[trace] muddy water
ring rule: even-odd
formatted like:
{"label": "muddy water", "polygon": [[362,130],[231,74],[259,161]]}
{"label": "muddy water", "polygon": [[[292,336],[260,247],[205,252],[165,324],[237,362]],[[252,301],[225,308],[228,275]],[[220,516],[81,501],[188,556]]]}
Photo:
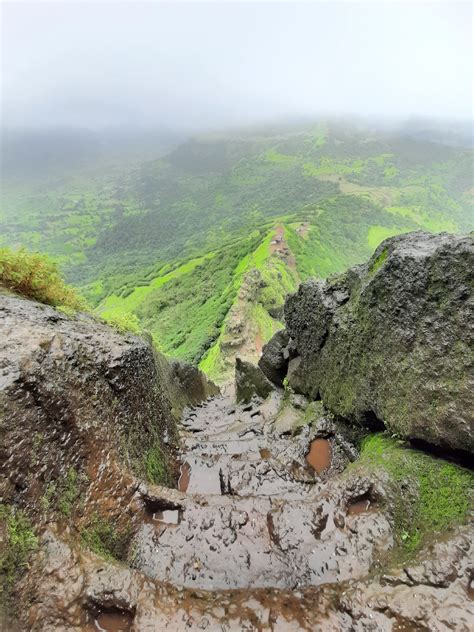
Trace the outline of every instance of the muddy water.
{"label": "muddy water", "polygon": [[90,631],[94,630],[100,632],[129,632],[131,629],[133,621],[133,617],[130,613],[124,612],[101,612],[92,617],[92,620],[89,626]]}
{"label": "muddy water", "polygon": [[178,487],[179,491],[186,492],[188,488],[190,480],[191,472],[191,467],[188,462],[184,462],[181,466],[180,471],[180,475],[178,483]]}
{"label": "muddy water", "polygon": [[310,450],[306,456],[306,460],[311,467],[319,474],[320,474],[330,467],[332,459],[332,452],[330,443],[327,439],[319,438],[312,441],[310,445]]}
{"label": "muddy water", "polygon": [[372,507],[370,499],[362,499],[364,500],[359,500],[351,503],[348,507],[348,515],[356,515],[364,513],[368,511]]}

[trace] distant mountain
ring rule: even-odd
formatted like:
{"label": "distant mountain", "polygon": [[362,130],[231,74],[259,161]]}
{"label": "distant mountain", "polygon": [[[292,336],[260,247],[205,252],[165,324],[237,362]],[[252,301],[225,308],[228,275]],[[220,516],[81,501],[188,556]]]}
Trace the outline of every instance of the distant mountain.
{"label": "distant mountain", "polygon": [[[200,363],[215,376],[228,372],[236,353],[251,357],[281,323],[278,311],[284,294],[310,275],[324,277],[366,259],[381,240],[390,235],[421,228],[431,231],[467,231],[473,228],[472,148],[458,146],[457,136],[441,129],[437,135],[417,123],[401,129],[351,126],[341,121],[246,129],[192,138],[159,157],[164,145],[145,139],[104,142],[81,134],[68,149],[63,137],[38,140],[28,161],[21,159],[28,144],[18,143],[3,178],[3,196],[0,220],[0,244],[27,246],[54,254],[70,279],[81,287],[103,313],[133,312],[144,322],[165,352]],[[276,234],[281,234],[287,253],[271,244]],[[34,166],[42,154],[48,166],[43,172]],[[155,150],[156,160],[136,159]],[[15,162],[25,170],[21,179],[13,167]]]}

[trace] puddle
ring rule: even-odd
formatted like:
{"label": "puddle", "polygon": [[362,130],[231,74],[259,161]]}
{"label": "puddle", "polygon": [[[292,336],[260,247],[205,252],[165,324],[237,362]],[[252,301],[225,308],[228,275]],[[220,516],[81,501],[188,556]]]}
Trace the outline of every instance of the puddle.
{"label": "puddle", "polygon": [[157,522],[177,525],[180,521],[180,510],[165,510],[163,511],[158,511],[152,514],[151,518],[153,522]]}
{"label": "puddle", "polygon": [[267,460],[271,458],[271,453],[269,449],[267,448],[263,448],[259,450],[260,454],[260,455],[263,460]]}
{"label": "puddle", "polygon": [[113,612],[100,612],[92,616],[92,626],[88,629],[92,630],[96,630],[100,632],[129,632],[131,629],[133,621],[133,615],[129,612],[117,610]]}
{"label": "puddle", "polygon": [[145,510],[144,521],[149,524],[164,523],[173,525],[177,525],[181,522],[182,510],[180,506],[165,499],[157,498],[150,498],[144,497]]}
{"label": "puddle", "polygon": [[330,467],[332,459],[332,452],[330,443],[327,439],[319,438],[312,441],[310,445],[310,450],[306,456],[306,460],[311,467],[319,474],[320,474],[328,468]]}
{"label": "puddle", "polygon": [[347,515],[356,515],[364,513],[369,511],[375,508],[376,504],[367,497],[367,495],[363,496],[355,499],[348,504],[347,511]]}
{"label": "puddle", "polygon": [[186,492],[188,488],[190,480],[191,469],[190,464],[186,462],[181,465],[180,472],[180,476],[178,482],[178,490],[182,492]]}

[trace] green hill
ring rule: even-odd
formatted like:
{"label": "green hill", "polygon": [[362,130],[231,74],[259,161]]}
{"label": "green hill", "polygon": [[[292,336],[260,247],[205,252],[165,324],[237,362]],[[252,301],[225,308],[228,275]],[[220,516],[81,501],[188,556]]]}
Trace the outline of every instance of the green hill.
{"label": "green hill", "polygon": [[279,326],[284,294],[295,289],[300,279],[310,276],[325,277],[367,258],[384,237],[415,229],[465,231],[472,229],[472,150],[403,135],[377,133],[331,122],[302,127],[252,129],[191,139],[158,160],[139,162],[135,151],[133,160],[105,161],[39,179],[4,177],[0,245],[22,245],[47,252],[57,258],[70,281],[77,285],[105,316],[135,313],[165,353],[198,363],[216,378],[230,374],[235,353],[255,360],[261,346]]}

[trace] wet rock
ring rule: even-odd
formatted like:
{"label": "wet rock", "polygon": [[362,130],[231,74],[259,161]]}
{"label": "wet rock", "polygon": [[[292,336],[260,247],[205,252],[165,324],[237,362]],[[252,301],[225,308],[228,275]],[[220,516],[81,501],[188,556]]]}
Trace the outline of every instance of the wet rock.
{"label": "wet rock", "polygon": [[261,369],[247,361],[236,358],[235,371],[236,398],[238,402],[250,402],[255,395],[264,399],[276,388],[265,375]]}
{"label": "wet rock", "polygon": [[209,380],[206,377],[199,369],[187,363],[177,360],[173,360],[170,364],[170,382],[175,393],[175,400],[181,399],[187,405],[196,405],[210,397],[219,394],[219,388]]}
{"label": "wet rock", "polygon": [[287,331],[282,329],[273,336],[268,343],[264,345],[261,356],[259,360],[258,365],[268,379],[281,386],[287,373],[289,359],[284,353],[288,346],[289,338]]}
{"label": "wet rock", "polygon": [[472,627],[474,616],[474,603],[467,595],[472,567],[472,527],[465,527],[459,531],[429,546],[419,553],[415,562],[394,569],[391,573],[387,573],[377,580],[349,583],[339,597],[337,607],[351,616],[353,623],[351,629],[361,632],[368,629],[395,631],[403,629],[410,630],[432,630],[436,632],[445,632],[456,630],[468,632]]}
{"label": "wet rock", "polygon": [[473,419],[474,389],[469,377],[472,373],[469,349],[473,341],[473,306],[469,283],[474,261],[473,237],[416,232],[388,239],[379,246],[368,264],[357,267],[331,281],[309,281],[301,285],[297,293],[287,298],[285,315],[288,333],[297,345],[299,357],[289,363],[288,381],[295,390],[323,400],[326,406],[336,414],[374,429],[386,427],[402,436],[446,449],[474,451]]}
{"label": "wet rock", "polygon": [[2,368],[0,380],[0,431],[2,438],[2,457],[0,461],[0,495],[4,502],[15,502],[26,508],[38,520],[46,508],[52,513],[67,491],[65,511],[69,513],[80,509],[79,499],[89,493],[89,500],[82,512],[96,511],[95,501],[120,516],[134,495],[132,474],[126,471],[125,463],[138,474],[144,474],[144,454],[166,442],[171,455],[177,442],[176,419],[181,407],[173,401],[168,361],[156,354],[148,340],[129,334],[121,334],[86,314],[71,318],[48,306],[13,296],[0,295],[0,364]]}

